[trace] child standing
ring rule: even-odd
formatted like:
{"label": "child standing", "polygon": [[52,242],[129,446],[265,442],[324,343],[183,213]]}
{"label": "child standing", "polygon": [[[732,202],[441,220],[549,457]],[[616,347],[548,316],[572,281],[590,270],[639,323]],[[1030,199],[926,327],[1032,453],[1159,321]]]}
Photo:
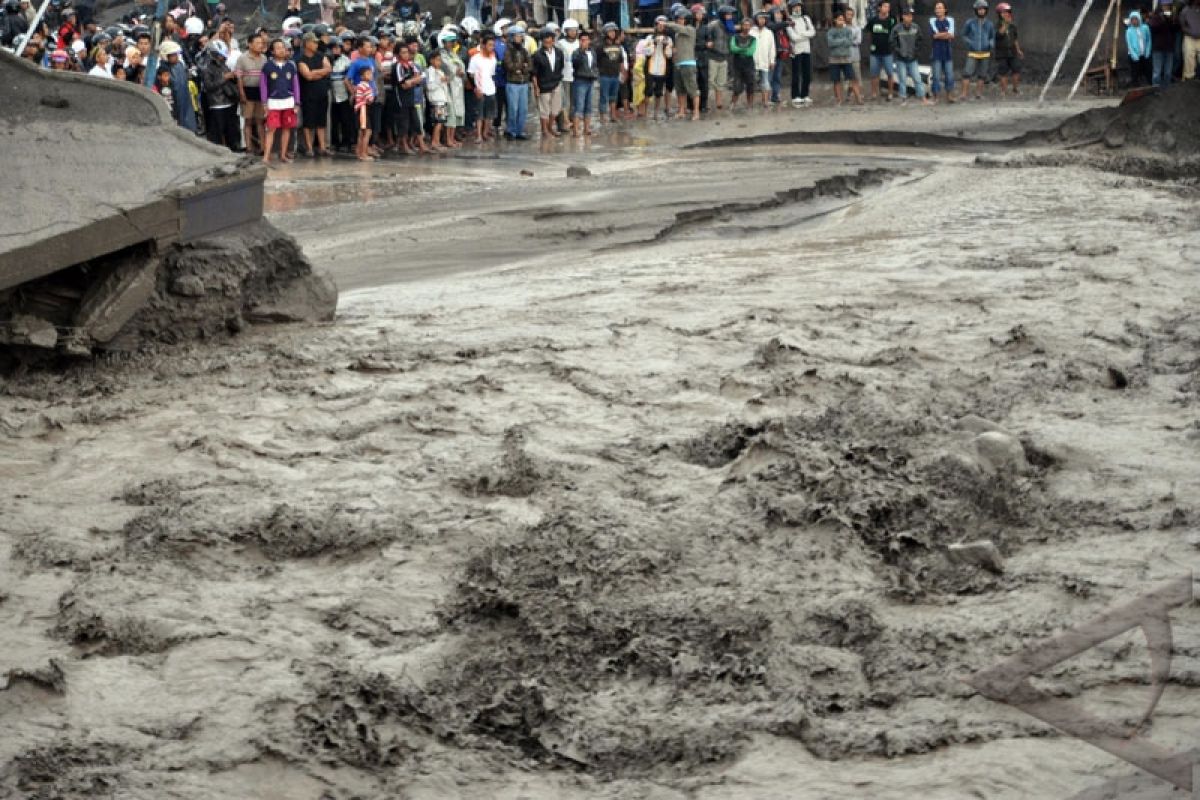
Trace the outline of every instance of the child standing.
{"label": "child standing", "polygon": [[448,83],[442,68],[443,59],[441,51],[433,50],[428,57],[428,70],[426,76],[426,84],[427,96],[432,117],[432,151],[440,152],[450,146],[447,140],[445,148],[440,143],[447,117],[448,93]]}
{"label": "child standing", "polygon": [[271,60],[264,66],[260,83],[260,98],[267,109],[266,128],[263,157],[264,164],[269,164],[275,136],[279,131],[280,141],[280,161],[286,163],[293,161],[289,151],[290,133],[297,123],[296,106],[299,100],[299,76],[295,62],[288,58],[288,50],[282,39],[275,39],[271,46]]}
{"label": "child standing", "polygon": [[359,75],[360,79],[355,88],[353,103],[358,125],[358,138],[355,152],[359,160],[366,161],[374,160],[368,151],[370,136],[369,106],[374,102],[375,98],[373,79],[373,70],[369,67],[362,70]]}

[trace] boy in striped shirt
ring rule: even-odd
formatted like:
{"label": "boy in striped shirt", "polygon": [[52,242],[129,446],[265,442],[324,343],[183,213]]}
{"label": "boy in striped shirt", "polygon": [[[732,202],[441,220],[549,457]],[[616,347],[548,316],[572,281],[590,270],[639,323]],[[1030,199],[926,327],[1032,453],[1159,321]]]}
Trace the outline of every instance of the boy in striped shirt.
{"label": "boy in striped shirt", "polygon": [[369,161],[374,160],[368,151],[371,132],[370,127],[368,107],[372,104],[375,98],[373,79],[373,70],[369,68],[360,70],[359,81],[355,86],[354,99],[354,107],[358,122],[358,137],[356,153],[359,160]]}

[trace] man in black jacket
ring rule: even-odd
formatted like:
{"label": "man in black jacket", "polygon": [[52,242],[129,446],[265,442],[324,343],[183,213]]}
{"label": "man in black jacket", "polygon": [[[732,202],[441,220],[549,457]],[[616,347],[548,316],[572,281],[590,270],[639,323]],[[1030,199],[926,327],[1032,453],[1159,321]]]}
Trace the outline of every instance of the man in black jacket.
{"label": "man in black jacket", "polygon": [[563,109],[560,87],[563,78],[564,56],[555,45],[555,33],[551,30],[545,30],[542,34],[542,46],[532,58],[532,79],[540,120],[542,138],[558,138],[559,134],[553,128],[553,124]]}

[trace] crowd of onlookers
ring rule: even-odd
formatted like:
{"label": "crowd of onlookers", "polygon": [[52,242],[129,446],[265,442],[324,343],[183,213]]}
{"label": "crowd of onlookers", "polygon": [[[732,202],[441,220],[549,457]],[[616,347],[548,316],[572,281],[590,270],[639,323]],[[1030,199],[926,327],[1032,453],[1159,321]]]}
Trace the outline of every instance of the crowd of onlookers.
{"label": "crowd of onlookers", "polygon": [[[661,0],[640,0],[632,22],[626,2],[565,0],[563,22],[535,21],[548,10],[543,1],[516,0],[516,21],[502,17],[485,26],[476,15],[430,30],[415,0],[400,0],[358,33],[337,22],[338,2],[322,0],[319,23],[305,24],[298,15],[284,20],[281,31],[254,30],[242,38],[221,3],[174,9],[157,22],[135,17],[103,30],[96,25],[91,8],[60,6],[33,31],[34,13],[28,0],[6,0],[0,42],[21,47],[24,57],[45,67],[142,84],[161,96],[178,124],[236,151],[248,150],[267,159],[351,153],[366,161],[389,153],[433,152],[496,138],[526,139],[528,117],[536,116],[540,137],[590,136],[594,125],[637,119],[692,119],[723,109],[811,105],[815,43],[821,42],[836,104],[874,99],[948,103],[1019,92],[1024,54],[1011,3],[975,0],[970,17],[956,21],[939,1],[930,17],[918,20],[912,7],[883,0],[837,0],[816,25],[801,0],[771,0],[763,5],[673,5],[663,14]],[[1182,79],[1193,79],[1200,51],[1200,0],[1179,8],[1156,1],[1152,8],[1130,13],[1124,22],[1130,81],[1169,85],[1178,66]],[[476,1],[467,10],[488,19],[493,9]]]}

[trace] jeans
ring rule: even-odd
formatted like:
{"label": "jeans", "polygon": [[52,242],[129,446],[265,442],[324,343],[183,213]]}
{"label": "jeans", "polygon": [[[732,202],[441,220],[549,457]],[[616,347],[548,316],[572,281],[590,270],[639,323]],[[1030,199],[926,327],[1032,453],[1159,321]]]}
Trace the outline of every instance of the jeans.
{"label": "jeans", "polygon": [[931,64],[932,70],[932,92],[935,96],[943,90],[943,79],[945,93],[952,93],[954,89],[954,84],[953,63],[952,59],[938,60],[934,59]]}
{"label": "jeans", "polygon": [[602,117],[609,112],[610,104],[614,104],[617,102],[620,85],[620,80],[619,76],[607,76],[601,75],[599,79],[599,112]]}
{"label": "jeans", "polygon": [[769,83],[770,89],[770,99],[772,103],[778,103],[780,99],[780,93],[782,86],[782,76],[784,64],[783,59],[776,59],[775,63],[770,71]]}
{"label": "jeans", "polygon": [[905,99],[907,95],[906,77],[911,77],[914,84],[917,99],[925,99],[925,89],[922,77],[920,73],[917,60],[896,59],[895,63],[898,79],[899,95],[901,99]]}
{"label": "jeans", "polygon": [[574,102],[573,81],[562,81],[563,93],[563,104],[566,117],[568,121],[574,116]]}
{"label": "jeans", "polygon": [[573,82],[573,110],[575,116],[586,119],[592,114],[593,81],[589,80],[577,80]]}
{"label": "jeans", "polygon": [[1170,86],[1173,78],[1174,58],[1174,53],[1171,51],[1152,51],[1153,86],[1165,88]]}
{"label": "jeans", "polygon": [[812,68],[811,53],[800,53],[792,56],[791,63],[791,95],[793,100],[809,97],[812,77]]}
{"label": "jeans", "polygon": [[873,80],[877,80],[881,70],[886,72],[887,76],[892,79],[896,79],[896,66],[892,55],[879,55],[871,54],[869,58],[870,64],[870,75]]}
{"label": "jeans", "polygon": [[524,83],[516,84],[506,84],[507,114],[507,122],[506,131],[513,137],[524,135],[528,109],[529,85]]}

